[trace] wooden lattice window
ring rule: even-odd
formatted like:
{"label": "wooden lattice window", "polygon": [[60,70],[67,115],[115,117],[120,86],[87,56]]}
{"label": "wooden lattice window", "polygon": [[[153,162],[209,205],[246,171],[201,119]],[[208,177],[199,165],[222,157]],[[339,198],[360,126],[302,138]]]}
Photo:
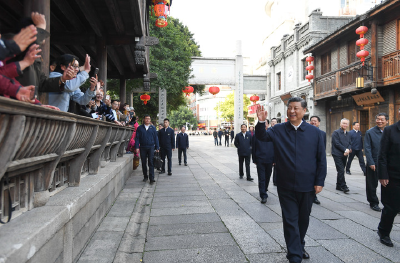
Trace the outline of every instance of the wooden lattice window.
{"label": "wooden lattice window", "polygon": [[400,19],[398,19],[397,22],[397,31],[396,29],[397,33],[396,31],[397,35],[396,34],[397,41],[397,50],[400,50]]}
{"label": "wooden lattice window", "polygon": [[356,40],[351,40],[353,41],[349,41],[347,46],[348,64],[351,64],[357,61],[357,57],[356,55],[357,51]]}
{"label": "wooden lattice window", "polygon": [[306,69],[307,65],[308,67],[308,63],[305,58],[304,60],[303,58],[302,63],[302,80],[306,80],[306,75],[308,75],[308,71]]}
{"label": "wooden lattice window", "polygon": [[281,90],[281,73],[277,73],[277,84],[278,90]]}
{"label": "wooden lattice window", "polygon": [[331,71],[331,53],[330,51],[326,53],[322,55],[321,56],[321,75],[323,75]]}

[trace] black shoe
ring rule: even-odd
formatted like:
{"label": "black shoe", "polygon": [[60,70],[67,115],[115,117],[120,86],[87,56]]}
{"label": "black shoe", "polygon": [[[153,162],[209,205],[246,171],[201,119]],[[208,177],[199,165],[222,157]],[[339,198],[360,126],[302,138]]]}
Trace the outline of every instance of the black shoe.
{"label": "black shoe", "polygon": [[252,181],[255,180],[251,177],[247,177],[247,181]]}
{"label": "black shoe", "polygon": [[313,202],[316,204],[320,205],[320,202],[316,196]]}
{"label": "black shoe", "polygon": [[308,253],[304,250],[303,253],[303,259],[309,259],[310,257]]}
{"label": "black shoe", "polygon": [[183,165],[187,166],[187,163],[186,163]]}
{"label": "black shoe", "polygon": [[351,172],[350,171],[346,171],[346,175],[347,174],[351,175]]}
{"label": "black shoe", "polygon": [[385,245],[389,247],[393,247],[393,244],[389,236],[384,236],[380,233],[379,229],[378,232],[377,232],[380,239],[380,242]]}
{"label": "black shoe", "polygon": [[378,212],[381,212],[381,208],[377,205],[372,205],[374,206],[370,206],[371,209]]}
{"label": "black shoe", "polygon": [[161,174],[165,173],[165,171],[160,171],[160,175]]}
{"label": "black shoe", "polygon": [[148,179],[148,177],[144,177],[143,182],[146,182]]}
{"label": "black shoe", "polygon": [[345,193],[349,192],[349,188],[346,186],[344,187],[336,187],[336,190],[343,191]]}
{"label": "black shoe", "polygon": [[178,164],[181,165],[181,163]]}
{"label": "black shoe", "polygon": [[172,174],[172,172],[168,172],[168,175],[171,176]]}
{"label": "black shoe", "polygon": [[267,203],[267,198],[262,198],[261,203],[263,204]]}
{"label": "black shoe", "polygon": [[155,181],[156,180],[150,180],[150,184],[153,184]]}
{"label": "black shoe", "polygon": [[242,179],[243,179],[243,175],[240,175],[239,178]]}

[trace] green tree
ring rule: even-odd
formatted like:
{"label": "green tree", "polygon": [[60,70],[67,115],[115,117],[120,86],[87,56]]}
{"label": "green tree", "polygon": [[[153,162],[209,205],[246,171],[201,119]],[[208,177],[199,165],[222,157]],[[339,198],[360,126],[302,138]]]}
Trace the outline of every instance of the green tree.
{"label": "green tree", "polygon": [[[221,102],[218,102],[216,107],[214,109],[220,117],[221,117],[226,121],[230,122],[232,124],[234,120],[234,110],[235,112],[234,103],[234,95],[235,97],[234,91],[226,96],[225,100]],[[247,118],[248,111],[247,108],[251,103],[249,98],[245,95],[243,95],[243,114],[244,118]]]}
{"label": "green tree", "polygon": [[190,123],[193,127],[195,130],[197,127],[197,120],[193,115],[192,111],[190,110],[185,106],[180,106],[177,110],[171,111],[170,116],[169,114],[170,125],[172,128],[176,128],[180,129],[182,126],[186,126],[186,122]]}

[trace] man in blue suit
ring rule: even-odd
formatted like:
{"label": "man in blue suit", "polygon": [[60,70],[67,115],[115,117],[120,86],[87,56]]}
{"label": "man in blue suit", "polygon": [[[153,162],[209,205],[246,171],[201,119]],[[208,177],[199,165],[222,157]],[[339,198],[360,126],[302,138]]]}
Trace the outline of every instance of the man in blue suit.
{"label": "man in blue suit", "polygon": [[236,133],[234,144],[237,149],[237,151],[239,159],[239,173],[240,179],[242,179],[244,175],[243,168],[243,162],[245,162],[246,170],[246,176],[248,181],[252,181],[255,180],[251,177],[250,172],[250,158],[251,154],[252,136],[247,131],[247,125],[242,123],[241,128],[241,132],[237,134]]}
{"label": "man in blue suit", "polygon": [[182,154],[183,152],[184,160],[184,165],[187,166],[187,156],[186,151],[189,147],[189,141],[188,136],[185,132],[185,126],[182,126],[181,131],[181,133],[177,134],[176,141],[176,147],[178,150],[178,157],[179,165],[181,165],[181,160]]}
{"label": "man in blue suit", "polygon": [[163,162],[162,164],[162,168],[160,174],[165,173],[165,157],[167,157],[168,161],[168,175],[172,175],[172,152],[175,148],[175,136],[174,131],[173,129],[169,127],[169,119],[165,118],[167,119],[164,119],[164,128],[162,128],[159,132],[158,137],[159,135],[160,148],[160,152],[161,158]]}
{"label": "man in blue suit", "polygon": [[[154,166],[153,164],[154,150],[159,151],[159,143],[156,129],[151,123],[151,119],[149,115],[144,115],[144,124],[138,126],[136,133],[135,143],[136,153],[140,154],[142,165],[142,169],[144,177],[143,181],[146,182],[150,176],[150,183],[152,184],[155,182],[154,177]],[[147,174],[147,163],[149,167],[149,177]]]}
{"label": "man in blue suit", "polygon": [[[259,192],[261,200],[263,204],[267,202],[268,195],[267,193],[272,171],[274,160],[274,151],[272,142],[264,142],[257,139],[255,135],[252,138],[252,156],[253,162],[257,167],[258,180]],[[269,124],[269,120],[266,120],[265,124],[265,128],[268,129]]]}
{"label": "man in blue suit", "polygon": [[267,117],[267,113],[262,106],[258,106],[257,111],[258,122],[255,133],[258,140],[269,142],[273,142],[274,148],[274,158],[276,163],[277,177],[277,190],[282,211],[283,226],[285,239],[287,248],[287,257],[290,262],[297,263],[309,258],[309,254],[305,250],[305,237],[308,227],[312,204],[316,194],[322,191],[327,171],[326,156],[323,137],[319,129],[302,120],[307,110],[307,105],[306,101],[299,97],[293,97],[288,100],[287,107],[288,122],[277,124],[269,130],[265,130],[265,122]]}
{"label": "man in blue suit", "polygon": [[360,126],[359,122],[354,122],[353,125],[353,129],[349,133],[351,141],[352,151],[349,155],[346,167],[346,174],[352,175],[351,174],[350,169],[352,161],[355,155],[356,156],[358,157],[359,163],[364,175],[366,175],[366,169],[363,154],[363,148],[362,133],[360,130]]}
{"label": "man in blue suit", "polygon": [[223,133],[221,127],[220,130],[218,132],[219,141],[219,145],[222,146],[222,141],[221,143]]}
{"label": "man in blue suit", "polygon": [[[310,119],[310,124],[318,128],[319,128],[321,120],[320,117],[316,116],[312,116]],[[321,130],[320,131],[322,134],[324,141],[324,145],[326,149],[326,132],[325,132]],[[320,204],[320,201],[318,199],[316,194],[314,201],[315,204]]]}

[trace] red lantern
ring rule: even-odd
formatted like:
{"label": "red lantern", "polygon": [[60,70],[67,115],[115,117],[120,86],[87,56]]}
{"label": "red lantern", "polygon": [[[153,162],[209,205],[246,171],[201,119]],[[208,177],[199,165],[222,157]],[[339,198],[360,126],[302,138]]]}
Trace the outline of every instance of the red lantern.
{"label": "red lantern", "polygon": [[306,77],[305,77],[308,81],[309,82],[315,77],[312,75],[306,75]]}
{"label": "red lantern", "polygon": [[306,67],[306,69],[310,74],[313,69],[314,71],[314,66],[312,65],[310,65]]}
{"label": "red lantern", "polygon": [[252,103],[255,104],[256,104],[257,101],[259,101],[259,96],[255,95],[254,95],[250,97],[250,101],[254,102]]}
{"label": "red lantern", "polygon": [[156,17],[160,17],[165,15],[165,4],[160,2],[161,3],[156,4],[154,7],[154,13]]}
{"label": "red lantern", "polygon": [[356,56],[361,59],[362,63],[362,64],[364,67],[365,57],[369,56],[369,52],[365,50],[360,50],[362,51],[357,52]]}
{"label": "red lantern", "polygon": [[214,95],[214,96],[220,92],[220,91],[219,87],[215,86],[213,86],[209,88],[209,92]]}
{"label": "red lantern", "polygon": [[156,19],[155,24],[157,27],[162,28],[166,27],[168,24],[168,23],[165,17],[158,17],[160,18]]}
{"label": "red lantern", "polygon": [[306,58],[306,61],[310,64],[313,60],[314,62],[314,57],[310,56]]}
{"label": "red lantern", "polygon": [[187,95],[185,96],[190,96],[188,95],[194,91],[194,88],[192,86],[188,86],[183,89],[181,90]]}
{"label": "red lantern", "polygon": [[365,26],[361,26],[356,29],[356,34],[359,34],[360,36],[360,38],[364,38],[364,34],[366,34],[368,30],[369,29]]}
{"label": "red lantern", "polygon": [[148,101],[149,101],[151,97],[149,96],[151,95],[145,94],[144,94],[140,96],[140,98],[144,103],[146,106],[147,102]]}
{"label": "red lantern", "polygon": [[364,38],[362,38],[356,41],[356,43],[357,46],[360,46],[360,49],[363,50],[365,45],[369,44],[368,43],[368,39]]}

